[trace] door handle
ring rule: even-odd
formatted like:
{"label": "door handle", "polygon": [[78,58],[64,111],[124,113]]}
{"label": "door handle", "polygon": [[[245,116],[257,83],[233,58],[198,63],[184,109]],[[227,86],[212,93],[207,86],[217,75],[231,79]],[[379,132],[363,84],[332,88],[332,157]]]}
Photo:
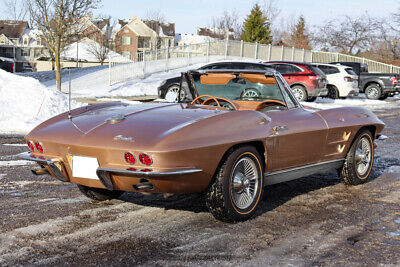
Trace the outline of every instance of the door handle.
{"label": "door handle", "polygon": [[278,125],[280,126],[275,126],[272,128],[274,132],[275,130],[275,132],[287,130],[289,128],[285,125]]}

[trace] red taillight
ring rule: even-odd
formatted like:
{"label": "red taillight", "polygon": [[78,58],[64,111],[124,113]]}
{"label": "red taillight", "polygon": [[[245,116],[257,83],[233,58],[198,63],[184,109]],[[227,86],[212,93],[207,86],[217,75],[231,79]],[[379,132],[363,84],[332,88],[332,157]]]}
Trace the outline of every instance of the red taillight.
{"label": "red taillight", "polygon": [[141,172],[151,172],[153,170],[149,169],[142,169]]}
{"label": "red taillight", "polygon": [[131,168],[133,167],[129,168],[126,170],[132,171],[136,171],[136,168]]}
{"label": "red taillight", "polygon": [[42,147],[41,143],[37,142],[35,142],[35,146],[37,150],[41,153],[45,152],[44,151],[43,146]]}
{"label": "red taillight", "polygon": [[391,77],[390,79],[392,82],[392,84],[397,84],[398,82],[398,78],[396,77]]}
{"label": "red taillight", "polygon": [[136,160],[133,154],[129,152],[126,152],[124,155],[125,161],[128,163],[133,165],[134,163],[135,165]]}
{"label": "red taillight", "polygon": [[349,76],[345,76],[347,77],[344,77],[344,80],[347,82],[352,82],[355,80],[351,77]]}
{"label": "red taillight", "polygon": [[143,153],[139,155],[139,159],[141,163],[147,166],[150,166],[153,162],[150,156],[146,154]]}
{"label": "red taillight", "polygon": [[27,143],[28,147],[30,151],[34,151],[35,147],[34,149],[34,146],[32,142],[28,140]]}

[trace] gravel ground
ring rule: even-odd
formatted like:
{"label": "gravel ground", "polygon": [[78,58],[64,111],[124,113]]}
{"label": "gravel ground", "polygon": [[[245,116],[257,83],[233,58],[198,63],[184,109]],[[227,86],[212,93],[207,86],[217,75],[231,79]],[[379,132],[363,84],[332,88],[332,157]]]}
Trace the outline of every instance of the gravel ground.
{"label": "gravel ground", "polygon": [[254,218],[246,222],[235,224],[228,224],[217,221],[207,211],[201,195],[183,195],[165,199],[161,196],[145,196],[135,193],[126,193],[118,200],[99,202],[92,201],[84,197],[73,184],[64,184],[48,176],[37,177],[30,173],[30,165],[25,162],[13,162],[20,165],[7,166],[6,162],[14,160],[17,153],[25,151],[27,147],[6,145],[23,143],[22,137],[0,136],[0,266],[31,265],[106,265],[116,266],[136,264],[149,265],[238,265],[354,266],[400,265],[400,129],[399,108],[376,110],[376,114],[387,124],[384,133],[389,139],[377,142],[378,146],[372,177],[368,183],[353,187],[343,186],[334,171],[305,178],[265,188],[261,207]]}

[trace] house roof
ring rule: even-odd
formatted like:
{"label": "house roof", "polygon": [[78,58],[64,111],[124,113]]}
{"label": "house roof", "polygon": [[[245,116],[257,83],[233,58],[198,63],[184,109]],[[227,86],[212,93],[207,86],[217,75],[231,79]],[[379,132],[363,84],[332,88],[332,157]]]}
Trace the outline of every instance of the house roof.
{"label": "house roof", "polygon": [[28,26],[28,23],[25,21],[14,21],[4,20],[0,20],[0,34],[3,34],[9,38],[19,38],[23,35],[24,31]]}
{"label": "house roof", "polygon": [[144,21],[143,21],[146,25],[156,32],[160,37],[164,37],[168,36],[173,37],[175,36],[175,24],[173,23],[163,23],[156,20],[146,20]]}

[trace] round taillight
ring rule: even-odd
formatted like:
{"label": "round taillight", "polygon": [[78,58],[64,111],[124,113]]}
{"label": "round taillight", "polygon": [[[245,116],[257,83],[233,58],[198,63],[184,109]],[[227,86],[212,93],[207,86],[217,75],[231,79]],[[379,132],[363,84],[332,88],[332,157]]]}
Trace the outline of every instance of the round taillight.
{"label": "round taillight", "polygon": [[133,165],[134,163],[135,165],[136,160],[133,154],[129,152],[126,152],[124,155],[125,161],[128,163]]}
{"label": "round taillight", "polygon": [[141,172],[151,172],[153,170],[149,169],[142,169]]}
{"label": "round taillight", "polygon": [[37,150],[41,153],[45,152],[44,151],[43,146],[42,147],[41,143],[37,142],[35,142],[35,146]]}
{"label": "round taillight", "polygon": [[129,171],[136,171],[136,168],[131,168],[133,167],[126,169]]}
{"label": "round taillight", "polygon": [[147,166],[153,165],[152,164],[153,162],[150,156],[146,154],[143,153],[139,155],[139,159],[141,163]]}
{"label": "round taillight", "polygon": [[26,142],[28,147],[30,151],[34,151],[35,147],[34,149],[34,146],[32,142],[28,140],[27,142]]}

